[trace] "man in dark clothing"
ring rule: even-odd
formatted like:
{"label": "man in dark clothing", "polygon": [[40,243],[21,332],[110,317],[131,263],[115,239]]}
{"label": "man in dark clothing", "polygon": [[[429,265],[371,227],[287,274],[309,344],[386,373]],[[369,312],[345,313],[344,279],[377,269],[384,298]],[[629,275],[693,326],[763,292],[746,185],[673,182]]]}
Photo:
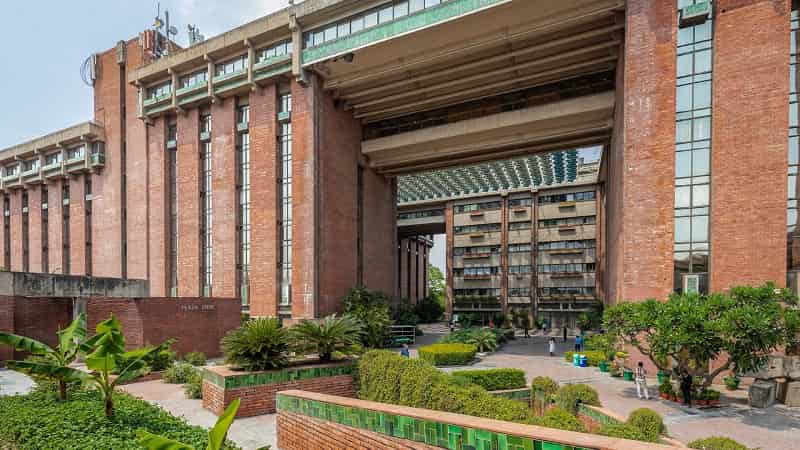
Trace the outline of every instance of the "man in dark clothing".
{"label": "man in dark clothing", "polygon": [[691,408],[691,399],[693,378],[686,369],[683,369],[680,379],[680,386],[683,396],[684,400],[684,404]]}
{"label": "man in dark clothing", "polygon": [[563,342],[567,342],[567,328],[566,325],[563,329]]}

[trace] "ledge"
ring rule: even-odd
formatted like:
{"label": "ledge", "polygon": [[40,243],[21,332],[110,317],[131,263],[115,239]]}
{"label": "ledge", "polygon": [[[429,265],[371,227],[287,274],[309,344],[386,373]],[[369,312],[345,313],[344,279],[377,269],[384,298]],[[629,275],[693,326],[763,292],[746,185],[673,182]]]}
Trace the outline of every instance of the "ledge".
{"label": "ledge", "polygon": [[354,361],[348,360],[328,363],[321,363],[291,366],[283,369],[256,372],[240,371],[233,370],[228,366],[215,366],[204,368],[203,379],[219,387],[226,389],[233,389],[266,384],[275,384],[289,381],[352,374],[355,367]]}

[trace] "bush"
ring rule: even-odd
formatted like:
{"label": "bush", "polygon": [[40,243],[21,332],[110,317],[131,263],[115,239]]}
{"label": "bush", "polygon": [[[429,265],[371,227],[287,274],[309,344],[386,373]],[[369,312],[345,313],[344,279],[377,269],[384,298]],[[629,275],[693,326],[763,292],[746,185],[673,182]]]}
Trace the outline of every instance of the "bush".
{"label": "bush", "polygon": [[[172,365],[175,360],[175,352],[167,348],[162,350],[149,353],[146,357],[143,358],[150,371],[157,372],[165,370]],[[146,349],[150,349],[155,348],[152,346],[147,346]]]}
{"label": "bush", "polygon": [[470,362],[474,359],[476,351],[476,347],[469,344],[447,344],[439,343],[421,347],[418,350],[420,358],[434,365],[464,365]]}
{"label": "bush", "polygon": [[449,376],[422,360],[404,358],[393,352],[383,351],[371,351],[361,357],[358,363],[357,382],[358,398],[373,401],[450,412],[521,423],[530,423],[532,419],[528,407],[519,401],[493,396],[480,387],[472,384],[465,385],[463,378]]}
{"label": "bush", "polygon": [[440,319],[444,312],[443,306],[435,299],[431,297],[426,297],[414,306],[414,311],[421,323],[429,323],[434,322]]}
{"label": "bush", "polygon": [[[607,361],[606,354],[601,351],[583,351],[577,353],[581,355],[585,355],[587,358],[587,364],[590,366],[598,366],[601,361]],[[573,360],[573,356],[576,352],[570,351],[564,353],[565,361],[572,363]]]}
{"label": "bush", "polygon": [[281,328],[279,320],[275,318],[260,318],[250,320],[239,327],[227,333],[222,339],[221,343],[226,362],[236,367],[249,371],[258,371],[285,367],[288,363],[287,353],[289,348],[288,330]]}
{"label": "bush", "polygon": [[165,383],[176,384],[182,384],[187,383],[191,376],[199,371],[190,364],[186,363],[178,363],[166,369],[162,375],[162,379]]}
{"label": "bush", "polygon": [[536,390],[544,392],[545,396],[548,397],[556,393],[559,389],[559,385],[556,381],[549,377],[539,376],[533,379],[531,386],[533,395],[535,395]]}
{"label": "bush", "polygon": [[204,366],[207,361],[206,355],[202,352],[189,352],[183,356],[183,360],[188,363],[194,366]]}
{"label": "bush", "polygon": [[500,368],[496,369],[472,370],[453,371],[452,376],[464,378],[477,385],[482,387],[488,391],[502,390],[524,388],[526,385],[525,374],[523,370],[517,369],[507,369]]}
{"label": "bush", "polygon": [[382,348],[389,335],[389,326],[391,325],[390,314],[388,304],[388,298],[384,293],[377,291],[371,291],[361,287],[351,289],[343,301],[345,309],[345,313],[354,317],[358,323],[362,325],[363,329],[363,333],[361,336],[361,342],[365,347],[376,348]]}
{"label": "bush", "polygon": [[625,423],[619,424],[611,424],[602,426],[596,433],[600,435],[611,437],[642,441],[647,441],[646,436],[637,428]]}
{"label": "bush", "polygon": [[577,415],[578,409],[578,403],[595,406],[601,406],[597,391],[588,385],[582,384],[569,384],[559,388],[555,395],[555,401],[557,406],[564,409],[574,415]]}
{"label": "bush", "polygon": [[653,410],[645,408],[641,408],[631,412],[626,422],[629,425],[639,430],[647,442],[657,442],[662,434],[666,434],[666,428],[663,422],[663,418]]}
{"label": "bush", "polygon": [[199,370],[195,370],[188,378],[185,385],[184,390],[186,397],[190,399],[202,399],[202,374]]}
{"label": "bush", "polygon": [[689,443],[688,447],[693,449],[706,450],[750,450],[749,448],[730,438],[713,436],[715,437],[712,437],[696,440]]}
{"label": "bush", "polygon": [[305,351],[311,350],[317,354],[320,360],[326,362],[332,360],[334,352],[341,353],[347,355],[355,353],[360,350],[360,340],[362,332],[362,327],[352,316],[346,315],[339,317],[333,314],[319,321],[304,320],[293,327],[290,332],[292,337],[295,341],[297,347]]}
{"label": "bush", "polygon": [[534,423],[538,425],[562,430],[578,432],[585,432],[585,428],[578,418],[567,411],[558,407],[547,410],[543,416]]}
{"label": "bush", "polygon": [[[70,392],[70,401],[60,403],[52,393],[54,387],[43,384],[28,395],[0,397],[0,416],[3,420],[0,430],[0,448],[21,449],[98,449],[137,450],[142,449],[137,442],[136,431],[141,429],[183,442],[197,448],[207,448],[207,431],[200,427],[189,425],[184,419],[173,416],[162,409],[147,402],[119,392],[114,393],[116,416],[110,419],[103,415],[103,404],[100,394],[95,389],[81,389]],[[238,448],[228,441],[223,448],[230,450]]]}
{"label": "bush", "polygon": [[497,347],[498,341],[495,333],[489,329],[481,329],[472,334],[467,343],[474,345],[479,352],[493,352]]}

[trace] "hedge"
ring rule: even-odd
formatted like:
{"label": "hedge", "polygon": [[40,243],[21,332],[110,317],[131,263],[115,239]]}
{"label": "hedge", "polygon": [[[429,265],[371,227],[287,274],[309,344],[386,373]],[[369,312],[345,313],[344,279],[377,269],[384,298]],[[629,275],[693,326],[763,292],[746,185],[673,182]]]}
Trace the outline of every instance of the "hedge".
{"label": "hedge", "polygon": [[666,428],[663,422],[663,418],[656,412],[650,409],[644,408],[640,408],[630,413],[626,423],[640,431],[647,442],[658,442],[661,435],[666,433]]}
{"label": "hedge", "polygon": [[530,424],[533,420],[529,408],[519,401],[493,396],[479,386],[463,383],[463,378],[453,377],[435,368],[424,360],[404,358],[393,352],[378,350],[372,350],[363,355],[358,361],[357,382],[358,398],[373,401],[441,411],[451,412],[493,419]]}
{"label": "hedge", "polygon": [[453,376],[467,379],[471,382],[482,387],[488,391],[515,389],[526,387],[525,373],[522,369],[501,368],[496,369],[474,370],[462,370],[452,372]]}
{"label": "hedge", "polygon": [[604,352],[600,351],[595,351],[591,350],[589,351],[575,352],[571,351],[565,352],[564,356],[566,361],[572,363],[573,361],[573,355],[576,353],[587,356],[587,364],[590,366],[598,366],[601,361],[607,361],[607,359]]}
{"label": "hedge", "polygon": [[578,418],[562,408],[555,407],[547,410],[542,417],[537,419],[534,423],[541,426],[569,431],[580,432],[584,432],[586,431],[583,425]]}
{"label": "hedge", "polygon": [[646,436],[637,428],[627,423],[621,423],[619,424],[610,424],[602,426],[596,433],[604,436],[620,438],[641,441],[647,441]]}
{"label": "hedge", "polygon": [[688,448],[703,450],[750,450],[749,448],[730,438],[714,436],[708,438],[696,440],[688,444]]}
{"label": "hedge", "polygon": [[588,385],[580,384],[569,384],[561,387],[556,393],[554,398],[557,406],[568,411],[573,415],[577,415],[578,409],[578,402],[586,405],[597,406],[601,406],[597,391]]}
{"label": "hedge", "polygon": [[[0,448],[21,449],[97,449],[138,450],[142,448],[137,442],[136,431],[141,429],[189,444],[196,448],[205,448],[207,444],[207,431],[200,427],[189,425],[184,419],[173,416],[158,407],[123,393],[115,393],[115,416],[109,420],[104,416],[102,399],[96,390],[78,389],[70,392],[68,401],[60,402],[56,399],[52,385],[43,382],[39,387],[28,395],[0,397],[0,415],[2,422],[0,429]],[[230,450],[239,448],[228,442],[224,448]]]}
{"label": "hedge", "polygon": [[421,347],[418,350],[420,358],[434,365],[463,365],[467,364],[473,360],[475,356],[476,350],[475,345],[454,343],[450,344],[439,343]]}

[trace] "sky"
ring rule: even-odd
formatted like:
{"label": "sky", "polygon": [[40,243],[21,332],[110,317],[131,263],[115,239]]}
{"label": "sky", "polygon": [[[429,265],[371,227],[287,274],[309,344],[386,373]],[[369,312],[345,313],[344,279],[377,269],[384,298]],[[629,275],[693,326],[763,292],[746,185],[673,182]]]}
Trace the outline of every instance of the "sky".
{"label": "sky", "polygon": [[[0,29],[0,98],[5,106],[0,116],[0,149],[91,119],[93,109],[91,88],[85,85],[80,76],[80,68],[85,59],[93,53],[113,48],[117,41],[131,39],[152,25],[158,2],[146,0],[127,1],[91,0],[71,0],[67,1],[43,0],[11,1],[3,1],[4,22]],[[288,4],[288,0],[161,0],[161,10],[169,9],[171,23],[179,29],[177,41],[182,45],[188,44],[186,24],[194,24],[208,38],[284,7]]]}

